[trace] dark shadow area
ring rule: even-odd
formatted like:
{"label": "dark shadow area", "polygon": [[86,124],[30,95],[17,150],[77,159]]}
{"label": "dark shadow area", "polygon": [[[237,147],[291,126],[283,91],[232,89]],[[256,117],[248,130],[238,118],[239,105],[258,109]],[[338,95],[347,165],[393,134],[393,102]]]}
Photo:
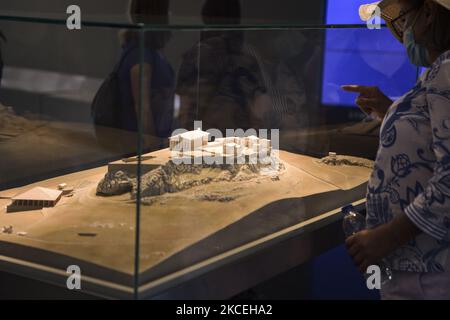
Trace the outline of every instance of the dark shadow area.
{"label": "dark shadow area", "polygon": [[360,198],[364,197],[365,188],[365,184],[356,188],[351,192],[352,198],[347,191],[335,191],[299,198],[283,199],[270,204],[263,207],[225,228],[173,255],[149,270],[143,272],[140,278],[142,284],[149,282],[215,256],[232,249],[261,238],[324,213],[351,202],[355,200],[355,194],[360,194]]}

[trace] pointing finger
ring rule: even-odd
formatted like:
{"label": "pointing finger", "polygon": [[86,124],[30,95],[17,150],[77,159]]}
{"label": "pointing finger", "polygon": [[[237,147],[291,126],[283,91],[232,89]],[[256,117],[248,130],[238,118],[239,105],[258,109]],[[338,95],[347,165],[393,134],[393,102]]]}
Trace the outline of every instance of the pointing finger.
{"label": "pointing finger", "polygon": [[374,93],[374,90],[376,90],[376,87],[359,85],[344,85],[340,87],[345,91],[359,93],[365,95],[369,95]]}

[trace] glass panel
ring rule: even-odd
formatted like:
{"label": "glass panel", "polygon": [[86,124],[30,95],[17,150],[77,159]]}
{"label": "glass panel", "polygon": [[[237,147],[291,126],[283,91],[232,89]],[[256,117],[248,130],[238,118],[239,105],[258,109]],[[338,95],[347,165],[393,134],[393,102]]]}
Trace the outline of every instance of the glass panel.
{"label": "glass panel", "polygon": [[340,85],[347,84],[377,85],[392,99],[398,98],[411,88],[411,81],[416,77],[417,69],[410,64],[405,54],[405,49],[390,33],[388,29],[372,31],[365,29],[355,29],[344,31],[332,29],[326,32],[323,91],[322,98],[323,103],[328,105],[349,106],[354,105],[355,95],[341,90]]}
{"label": "glass panel", "polygon": [[0,21],[0,28],[8,41],[1,46],[4,65],[0,96],[0,228],[12,226],[12,233],[0,232],[0,255],[15,259],[14,263],[25,265],[29,262],[49,268],[45,271],[33,272],[26,267],[27,272],[40,280],[55,279],[61,287],[66,285],[65,271],[70,265],[80,266],[81,272],[82,288],[105,296],[120,297],[132,297],[134,281],[136,212],[136,165],[132,168],[128,164],[136,163],[136,155],[141,148],[147,152],[161,148],[160,139],[146,132],[142,136],[143,145],[138,147],[138,117],[140,89],[140,36],[131,29],[84,28],[80,31],[70,33],[63,25],[23,23],[12,21]]}
{"label": "glass panel", "polygon": [[[240,16],[240,19],[226,17],[209,16],[206,20],[201,14],[205,0],[171,0],[169,4],[170,14],[170,20],[163,22],[159,19],[131,19],[129,14],[124,9],[128,6],[128,1],[109,1],[105,0],[89,1],[77,1],[82,11],[82,21],[85,26],[105,26],[115,28],[131,28],[144,26],[153,28],[186,29],[199,29],[211,27],[218,28],[244,29],[249,28],[265,28],[301,26],[323,26],[324,2],[320,1],[312,2],[305,2],[282,0],[275,7],[271,1],[246,0],[241,2],[239,9],[235,9],[237,1],[210,1],[209,6],[214,5],[216,13],[222,7],[228,15]],[[16,0],[13,2],[0,4],[0,19],[5,19],[19,21],[32,21],[46,23],[66,24],[67,15],[66,10],[73,2],[64,0],[50,0],[38,2],[31,2],[27,0]]]}
{"label": "glass panel", "polygon": [[409,64],[402,48],[388,33],[387,29],[369,31],[363,26],[322,24],[321,5],[297,20],[276,18],[264,24],[260,15],[252,12],[255,2],[243,6],[243,18],[240,22],[208,21],[193,15],[187,18],[173,17],[170,22],[156,23],[111,15],[100,17],[88,11],[82,31],[67,32],[64,14],[0,13],[0,27],[8,42],[2,46],[4,66],[0,95],[0,155],[0,182],[0,238],[0,255],[65,271],[69,265],[79,265],[88,290],[111,297],[145,297],[157,295],[182,283],[187,275],[192,278],[217,268],[225,258],[246,253],[254,244],[276,239],[280,232],[292,228],[316,230],[323,215],[346,204],[364,200],[367,181],[378,144],[379,121],[368,119],[354,104],[357,95],[341,91],[342,84],[378,85],[393,100],[414,85],[418,71]]}
{"label": "glass panel", "polygon": [[169,140],[170,147],[147,155],[152,162],[161,161],[158,168],[142,173],[140,274],[141,294],[157,294],[165,280],[173,286],[181,283],[176,281],[194,270],[201,272],[232,253],[245,252],[245,246],[300,223],[308,224],[324,213],[365,199],[366,185],[377,149],[380,121],[367,119],[354,102],[357,96],[341,91],[340,85],[357,84],[378,86],[393,98],[409,90],[415,83],[416,69],[410,66],[402,49],[389,38],[386,29],[370,32],[362,28],[322,29],[294,29],[287,30],[202,30],[199,42],[186,31],[173,33],[173,42],[190,37],[191,41],[164,51],[167,56],[177,57],[177,76],[174,132]]}

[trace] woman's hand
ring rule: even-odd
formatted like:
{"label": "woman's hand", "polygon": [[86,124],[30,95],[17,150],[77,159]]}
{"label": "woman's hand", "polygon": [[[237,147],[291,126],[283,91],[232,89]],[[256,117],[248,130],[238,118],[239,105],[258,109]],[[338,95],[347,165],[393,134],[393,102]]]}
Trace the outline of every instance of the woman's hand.
{"label": "woman's hand", "polygon": [[369,115],[374,114],[379,118],[383,119],[389,108],[392,104],[394,102],[381,92],[381,90],[377,87],[372,86],[350,85],[345,85],[340,88],[349,92],[360,93],[356,100],[356,104],[361,108],[363,112]]}
{"label": "woman's hand", "polygon": [[370,229],[364,230],[353,235],[346,239],[346,244],[348,252],[361,273],[365,273],[369,266],[378,264],[382,259],[390,254],[397,247],[397,243],[394,238],[392,238],[390,231],[386,224],[374,229]]}
{"label": "woman's hand", "polygon": [[421,232],[409,219],[405,214],[397,216],[390,222],[372,229],[366,229],[351,236],[346,239],[346,244],[348,252],[361,273],[365,273],[369,266],[378,264],[382,259],[386,257],[396,249],[410,240]]}

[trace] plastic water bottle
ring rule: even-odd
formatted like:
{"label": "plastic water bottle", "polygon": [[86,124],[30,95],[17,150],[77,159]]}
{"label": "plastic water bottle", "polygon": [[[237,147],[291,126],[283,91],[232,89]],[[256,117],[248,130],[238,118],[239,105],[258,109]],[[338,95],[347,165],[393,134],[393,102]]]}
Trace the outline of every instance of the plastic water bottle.
{"label": "plastic water bottle", "polygon": [[348,205],[344,207],[343,206],[342,211],[344,215],[343,220],[343,230],[346,237],[347,238],[365,229],[366,228],[366,224],[365,217],[358,212],[356,210],[353,205]]}
{"label": "plastic water bottle", "polygon": [[[344,207],[343,206],[342,211],[344,215],[343,220],[343,230],[346,237],[347,238],[365,229],[366,229],[366,221],[365,217],[356,210],[353,205],[348,205]],[[382,259],[379,265],[381,272],[381,285],[388,283],[392,278],[392,271],[386,259]]]}

